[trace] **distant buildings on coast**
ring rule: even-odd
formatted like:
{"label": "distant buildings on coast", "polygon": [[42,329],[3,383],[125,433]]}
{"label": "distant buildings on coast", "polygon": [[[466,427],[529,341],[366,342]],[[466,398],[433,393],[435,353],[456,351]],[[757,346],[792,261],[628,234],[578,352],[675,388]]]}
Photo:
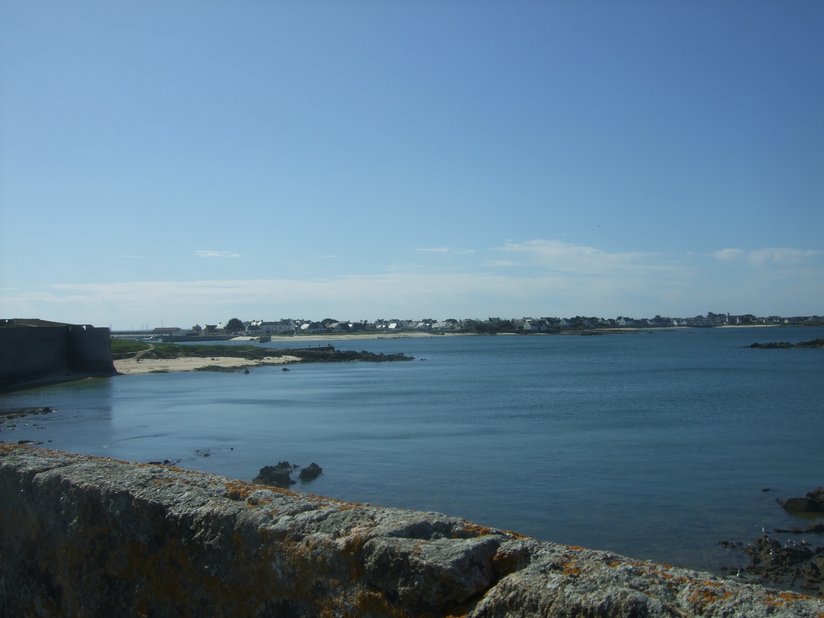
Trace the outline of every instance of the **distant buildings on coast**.
{"label": "distant buildings on coast", "polygon": [[287,318],[276,321],[255,320],[243,321],[237,318],[220,323],[194,326],[188,329],[178,327],[154,328],[150,333],[170,339],[185,338],[201,340],[227,338],[231,336],[287,336],[337,334],[388,334],[424,332],[435,334],[459,333],[478,334],[510,333],[517,334],[547,334],[603,332],[611,330],[692,327],[759,326],[824,326],[824,316],[801,316],[789,317],[775,316],[761,317],[750,314],[709,313],[694,317],[676,318],[657,315],[652,318],[636,318],[625,316],[610,318],[578,316],[568,318],[540,317],[469,319],[450,318],[441,320],[435,319],[410,320],[402,319],[380,319],[373,321],[342,321],[330,318],[319,321]]}

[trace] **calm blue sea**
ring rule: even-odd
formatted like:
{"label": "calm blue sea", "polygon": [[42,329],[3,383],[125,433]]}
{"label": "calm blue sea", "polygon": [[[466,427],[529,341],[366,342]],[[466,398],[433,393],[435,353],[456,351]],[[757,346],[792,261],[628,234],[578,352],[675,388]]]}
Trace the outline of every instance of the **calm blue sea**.
{"label": "calm blue sea", "polygon": [[338,348],[412,354],[417,360],[404,363],[296,364],[288,373],[276,368],[254,368],[250,374],[197,373],[123,376],[44,388],[0,397],[0,409],[47,405],[59,409],[56,413],[6,422],[0,440],[37,439],[49,447],[139,461],[173,459],[183,466],[251,480],[262,466],[284,460],[304,465],[317,461],[325,474],[298,490],[362,502],[444,512],[551,541],[609,549],[635,557],[711,570],[736,559],[717,545],[720,540],[751,541],[765,528],[809,525],[784,515],[775,498],[801,495],[824,482],[824,350],[755,350],[745,347],[753,342],[796,341],[824,337],[824,329],[738,328],[676,330],[593,336],[547,336],[437,337],[331,342]]}

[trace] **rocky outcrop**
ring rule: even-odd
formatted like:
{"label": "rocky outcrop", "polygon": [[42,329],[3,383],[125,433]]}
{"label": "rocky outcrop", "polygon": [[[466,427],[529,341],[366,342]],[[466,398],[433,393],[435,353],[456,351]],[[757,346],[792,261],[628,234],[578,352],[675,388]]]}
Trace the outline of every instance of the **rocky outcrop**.
{"label": "rocky outcrop", "polygon": [[804,341],[796,343],[786,342],[753,343],[748,347],[756,349],[780,349],[803,348],[824,348],[824,339],[816,339],[814,340]]}
{"label": "rocky outcrop", "polygon": [[265,466],[261,468],[258,475],[254,478],[252,482],[258,484],[275,486],[276,487],[286,488],[295,483],[291,477],[293,466],[285,461],[281,461],[275,466]]}
{"label": "rocky outcrop", "polygon": [[[287,461],[281,461],[275,466],[265,466],[259,470],[259,474],[251,481],[256,484],[268,485],[283,488],[287,488],[296,483],[292,478],[292,474],[301,466],[291,464]],[[322,474],[322,468],[313,462],[308,466],[300,470],[298,477],[302,483],[307,483],[315,479]]]}
{"label": "rocky outcrop", "polygon": [[399,353],[386,354],[382,353],[376,353],[365,351],[343,350],[339,350],[330,345],[325,346],[306,348],[293,348],[281,351],[284,353],[296,356],[305,362],[330,362],[353,361],[378,362],[406,361],[414,360],[414,357]]}
{"label": "rocky outcrop", "polygon": [[303,482],[307,482],[311,481],[315,479],[322,474],[323,470],[317,463],[313,462],[310,465],[302,469],[299,474],[299,479]]}
{"label": "rocky outcrop", "polygon": [[805,497],[801,498],[790,498],[778,501],[787,512],[796,515],[808,515],[815,516],[817,515],[824,516],[824,487],[819,487],[807,493]]}
{"label": "rocky outcrop", "polygon": [[438,514],[376,507],[306,495],[163,465],[137,464],[13,445],[0,446],[0,616],[30,616],[437,616],[460,614],[481,617],[524,616],[823,616],[824,600],[737,583],[704,574],[588,549],[547,543]]}
{"label": "rocky outcrop", "polygon": [[750,544],[723,542],[723,546],[743,552],[749,559],[750,563],[744,570],[743,577],[754,577],[759,582],[777,586],[795,586],[804,591],[819,592],[824,597],[824,546],[814,547],[804,539],[797,541],[793,539],[782,542],[765,533]]}

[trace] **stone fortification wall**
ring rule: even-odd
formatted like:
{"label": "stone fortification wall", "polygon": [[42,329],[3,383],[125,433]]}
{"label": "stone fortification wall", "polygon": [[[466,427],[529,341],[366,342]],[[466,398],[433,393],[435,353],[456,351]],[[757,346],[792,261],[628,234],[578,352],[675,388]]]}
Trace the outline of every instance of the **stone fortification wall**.
{"label": "stone fortification wall", "polygon": [[0,383],[16,383],[67,370],[68,366],[68,343],[65,326],[46,327],[8,326],[0,328]]}
{"label": "stone fortification wall", "polygon": [[0,443],[0,616],[438,616],[462,614],[473,616],[823,616],[824,601],[731,582],[711,576],[588,549],[546,543],[437,514],[382,508],[299,494],[160,465],[143,465]]}
{"label": "stone fortification wall", "polygon": [[75,374],[114,374],[110,345],[110,333],[108,328],[97,328],[92,326],[21,320],[8,320],[0,322],[0,387],[10,387],[46,378],[58,379]]}
{"label": "stone fortification wall", "polygon": [[74,371],[93,373],[114,373],[111,350],[110,333],[109,328],[100,328],[87,325],[68,325],[66,331],[68,354],[68,366]]}

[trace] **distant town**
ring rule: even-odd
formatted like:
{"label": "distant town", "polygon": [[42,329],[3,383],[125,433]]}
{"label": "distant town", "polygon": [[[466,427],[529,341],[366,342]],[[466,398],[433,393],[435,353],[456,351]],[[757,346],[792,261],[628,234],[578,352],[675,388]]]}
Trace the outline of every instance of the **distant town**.
{"label": "distant town", "polygon": [[345,321],[329,318],[318,321],[288,318],[276,321],[232,319],[214,324],[196,325],[188,329],[179,327],[163,327],[139,331],[120,331],[121,334],[148,334],[170,340],[193,339],[205,340],[245,336],[256,338],[280,336],[360,334],[378,334],[395,335],[403,333],[458,334],[597,334],[620,330],[666,328],[703,328],[737,326],[824,326],[824,316],[799,316],[789,317],[775,316],[761,317],[750,314],[737,315],[710,312],[696,317],[668,317],[657,315],[652,318],[636,318],[625,316],[610,318],[579,316],[566,318],[554,317],[539,317],[471,319],[450,318],[441,320],[435,319],[408,320],[402,319],[380,319],[373,321]]}

